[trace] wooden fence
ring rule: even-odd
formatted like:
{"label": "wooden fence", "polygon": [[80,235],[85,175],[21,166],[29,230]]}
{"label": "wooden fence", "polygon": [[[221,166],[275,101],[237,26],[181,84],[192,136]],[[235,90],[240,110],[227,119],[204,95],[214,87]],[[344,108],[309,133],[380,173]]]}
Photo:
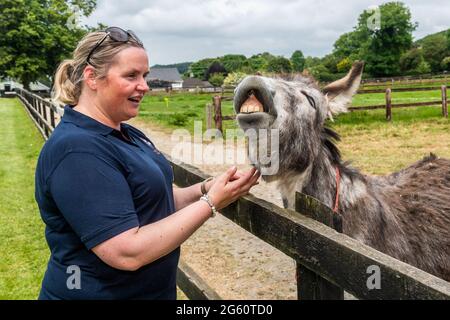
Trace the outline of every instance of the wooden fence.
{"label": "wooden fence", "polygon": [[[392,108],[402,108],[424,106],[431,106],[440,105],[442,108],[442,116],[448,118],[448,112],[447,87],[443,85],[440,87],[410,88],[397,88],[393,89],[389,88],[385,90],[381,89],[373,90],[362,90],[358,91],[358,94],[378,93],[385,93],[385,104],[354,107],[349,107],[348,110],[352,112],[367,110],[386,109],[386,121],[392,121]],[[234,96],[219,96],[217,95],[212,98],[212,104],[207,104],[205,109],[206,125],[208,129],[212,128],[213,120],[216,128],[222,132],[223,124],[222,122],[226,120],[236,120],[236,115],[230,115],[224,116],[222,113],[222,107],[221,105],[222,101],[232,101]],[[437,90],[441,90],[441,100],[428,101],[424,102],[392,104],[392,92],[404,92],[427,91],[435,91]]]}
{"label": "wooden fence", "polygon": [[[284,209],[266,201],[250,195],[243,197],[222,210],[221,214],[246,230],[294,259],[297,263],[297,286],[299,299],[343,299],[344,290],[361,299],[450,299],[450,283],[382,253],[359,242],[341,233],[342,221],[327,207],[315,199],[302,194],[296,194],[296,211]],[[37,96],[22,90],[17,90],[17,95],[22,102],[41,133],[46,139],[55,127],[57,113],[61,113],[61,108]],[[181,261],[178,270],[177,283],[181,290],[191,299],[220,299],[220,296],[191,269]],[[188,164],[177,164],[166,156],[171,161],[174,173],[175,184],[182,188],[204,180],[208,176]],[[378,269],[381,283],[379,288],[374,289],[367,284],[371,275],[369,271],[373,267]],[[54,117],[49,119],[48,114]]]}
{"label": "wooden fence", "polygon": [[406,84],[421,84],[433,82],[437,82],[441,81],[446,82],[450,81],[450,75],[447,73],[443,73],[441,74],[429,75],[410,76],[388,77],[382,78],[362,79],[361,83],[363,86],[372,85],[377,86],[384,85],[389,86],[387,85]]}

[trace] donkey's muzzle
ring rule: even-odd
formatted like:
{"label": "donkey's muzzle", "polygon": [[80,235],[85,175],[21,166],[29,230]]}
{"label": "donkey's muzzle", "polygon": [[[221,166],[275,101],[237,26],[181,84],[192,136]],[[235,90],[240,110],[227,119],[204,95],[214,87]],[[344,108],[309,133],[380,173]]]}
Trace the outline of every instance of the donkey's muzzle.
{"label": "donkey's muzzle", "polygon": [[269,90],[265,84],[263,78],[258,76],[249,76],[243,79],[238,86],[235,91],[234,104],[235,112],[238,114],[242,113],[246,114],[262,112],[269,113],[274,112],[274,106],[273,97]]}

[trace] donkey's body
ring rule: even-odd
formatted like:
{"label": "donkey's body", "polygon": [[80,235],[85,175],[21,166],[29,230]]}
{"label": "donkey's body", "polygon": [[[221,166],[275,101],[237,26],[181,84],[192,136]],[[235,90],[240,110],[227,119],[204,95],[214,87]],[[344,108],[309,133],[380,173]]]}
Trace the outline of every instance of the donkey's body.
{"label": "donkey's body", "polygon": [[[324,95],[310,79],[301,78],[291,82],[260,77],[248,77],[241,82],[235,93],[235,107],[238,114],[238,122],[244,130],[252,128],[279,129],[279,158],[274,157],[273,161],[279,161],[278,173],[262,177],[269,181],[277,181],[285,207],[293,208],[296,190],[314,197],[334,209],[338,197],[337,213],[342,215],[344,233],[396,258],[450,281],[450,160],[440,159],[431,155],[403,170],[384,177],[366,176],[342,161],[338,150],[332,141],[339,139],[337,134],[324,126],[325,119],[332,113],[345,112],[345,107],[358,88],[362,71],[362,64],[357,63],[345,78],[326,87]],[[255,163],[259,168],[263,164]],[[250,92],[252,99],[247,99]],[[257,150],[250,150],[251,154]]]}

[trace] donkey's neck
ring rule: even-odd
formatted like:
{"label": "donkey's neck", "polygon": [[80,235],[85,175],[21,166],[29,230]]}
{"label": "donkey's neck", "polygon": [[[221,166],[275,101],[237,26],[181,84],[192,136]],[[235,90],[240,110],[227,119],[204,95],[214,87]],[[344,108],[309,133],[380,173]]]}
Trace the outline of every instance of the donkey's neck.
{"label": "donkey's neck", "polygon": [[[309,165],[307,169],[302,172],[290,172],[281,179],[278,185],[282,195],[284,206],[289,208],[294,209],[295,205],[295,192],[301,192],[317,199],[326,205],[333,209],[335,205],[337,193],[339,194],[338,203],[338,211],[342,212],[351,207],[361,196],[368,197],[368,188],[366,184],[366,179],[360,172],[353,168],[347,166],[329,155],[326,150],[321,150]],[[339,175],[339,190],[338,187],[338,173]]]}
{"label": "donkey's neck", "polygon": [[300,191],[319,200],[331,208],[334,207],[337,191],[337,175],[336,168],[339,168],[340,180],[342,180],[342,171],[339,165],[334,164],[327,158],[319,155],[312,164],[308,178],[308,179],[303,182],[300,190],[298,187],[297,191]]}

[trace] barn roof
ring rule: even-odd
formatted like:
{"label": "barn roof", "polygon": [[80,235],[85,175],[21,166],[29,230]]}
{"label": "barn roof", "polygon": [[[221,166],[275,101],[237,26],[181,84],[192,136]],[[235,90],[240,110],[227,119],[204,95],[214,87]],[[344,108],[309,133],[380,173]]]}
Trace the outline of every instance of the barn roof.
{"label": "barn roof", "polygon": [[183,82],[183,88],[197,88],[195,87],[204,88],[212,88],[213,86],[207,81],[203,81],[197,78],[186,78]]}
{"label": "barn roof", "polygon": [[168,82],[181,82],[183,81],[177,69],[178,68],[162,68],[152,67],[154,68],[150,68],[150,71],[146,79],[149,81],[156,80],[160,80]]}

